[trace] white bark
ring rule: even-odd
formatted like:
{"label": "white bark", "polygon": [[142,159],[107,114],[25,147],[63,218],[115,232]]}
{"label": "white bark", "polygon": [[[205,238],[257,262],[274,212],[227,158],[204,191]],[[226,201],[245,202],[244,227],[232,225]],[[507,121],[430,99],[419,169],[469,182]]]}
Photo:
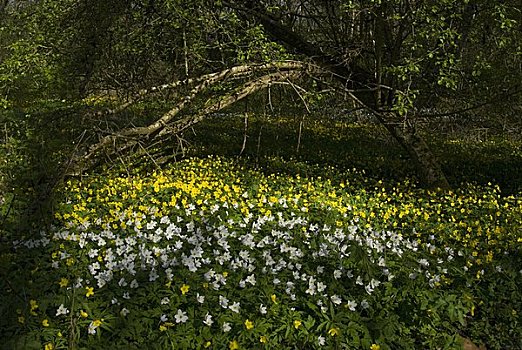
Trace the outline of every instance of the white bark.
{"label": "white bark", "polygon": [[[95,165],[98,158],[104,154],[108,156],[113,156],[130,150],[141,142],[153,138],[160,138],[169,134],[178,134],[203,120],[209,115],[225,108],[261,89],[265,88],[274,83],[297,78],[306,70],[315,68],[302,62],[294,61],[283,61],[257,65],[246,65],[238,66],[215,73],[208,74],[198,78],[175,82],[156,87],[140,92],[140,97],[152,92],[178,87],[187,84],[197,84],[174,107],[148,126],[128,128],[104,137],[97,143],[91,146],[84,155],[75,160],[75,166],[73,172],[76,174]],[[257,78],[253,77],[233,92],[225,95],[217,101],[205,108],[195,115],[191,115],[175,121],[176,116],[194,100],[198,95],[212,86],[229,78],[247,77],[258,72],[269,72],[271,69],[276,71]],[[115,109],[114,112],[128,107],[129,102]]]}

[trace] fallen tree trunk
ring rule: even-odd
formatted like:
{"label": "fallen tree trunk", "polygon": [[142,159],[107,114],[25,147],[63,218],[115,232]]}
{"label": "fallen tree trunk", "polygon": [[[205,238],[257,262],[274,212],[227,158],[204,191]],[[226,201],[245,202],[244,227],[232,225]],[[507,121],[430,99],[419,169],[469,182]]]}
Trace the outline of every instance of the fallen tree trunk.
{"label": "fallen tree trunk", "polygon": [[[91,169],[98,164],[102,157],[113,157],[128,152],[141,143],[163,137],[169,134],[178,134],[198,123],[213,113],[217,112],[231,105],[257,91],[275,83],[297,78],[312,67],[301,62],[293,61],[289,62],[277,62],[259,66],[239,66],[217,73],[206,75],[206,79],[198,78],[199,83],[171,109],[150,125],[130,128],[125,129],[104,137],[97,143],[91,146],[87,152],[72,161],[70,175],[78,175]],[[274,69],[279,69],[275,72],[266,74],[260,77],[251,79],[230,93],[219,98],[194,115],[189,115],[180,119],[175,119],[178,115],[197,95],[216,83],[224,81],[228,77],[232,77],[254,71]],[[168,86],[178,86],[177,82]],[[121,107],[114,109],[119,111]]]}

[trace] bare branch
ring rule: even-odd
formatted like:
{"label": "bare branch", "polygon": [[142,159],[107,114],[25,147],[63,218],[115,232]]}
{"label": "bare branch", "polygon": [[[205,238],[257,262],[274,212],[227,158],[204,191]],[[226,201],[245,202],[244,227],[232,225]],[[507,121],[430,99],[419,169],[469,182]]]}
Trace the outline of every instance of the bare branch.
{"label": "bare branch", "polygon": [[263,88],[265,88],[273,82],[290,79],[294,79],[301,75],[301,71],[289,71],[285,72],[283,71],[266,75],[245,84],[234,93],[227,95],[217,102],[204,109],[198,114],[195,116],[190,116],[175,122],[173,125],[163,129],[157,136],[161,136],[166,133],[178,133],[198,123],[210,114],[217,112],[235,103],[253,93]]}
{"label": "bare branch", "polygon": [[462,114],[474,110],[479,109],[485,106],[494,104],[503,101],[508,97],[512,97],[522,93],[522,87],[517,87],[511,91],[505,90],[482,102],[476,104],[469,107],[464,108],[445,113],[420,114],[418,114],[418,117],[425,118],[438,118],[445,117]]}
{"label": "bare branch", "polygon": [[77,174],[81,168],[88,169],[95,165],[102,152],[106,151],[108,156],[127,152],[144,140],[154,138],[160,138],[168,134],[178,134],[203,120],[209,115],[225,108],[253,93],[273,83],[295,78],[301,75],[306,65],[301,62],[278,62],[262,65],[263,69],[284,67],[283,70],[268,74],[249,81],[233,92],[224,96],[204,109],[196,115],[192,115],[173,122],[173,120],[198,94],[231,75],[243,72],[249,69],[252,70],[252,66],[239,66],[211,75],[207,75],[208,79],[204,80],[196,86],[174,107],[153,123],[147,126],[129,128],[104,137],[97,143],[90,147],[89,151],[81,157],[77,159],[75,173]]}
{"label": "bare branch", "polygon": [[283,70],[292,69],[304,69],[311,68],[317,71],[318,67],[305,62],[290,60],[259,64],[252,64],[237,66],[223,70],[223,71],[206,74],[198,77],[179,80],[173,82],[152,87],[148,89],[142,89],[128,101],[112,109],[96,113],[96,115],[108,115],[120,113],[132,105],[142,100],[150,94],[168,90],[176,89],[182,87],[189,87],[197,84],[198,86],[206,82],[215,82],[223,80],[227,78],[238,78],[252,73],[274,69],[279,69]]}

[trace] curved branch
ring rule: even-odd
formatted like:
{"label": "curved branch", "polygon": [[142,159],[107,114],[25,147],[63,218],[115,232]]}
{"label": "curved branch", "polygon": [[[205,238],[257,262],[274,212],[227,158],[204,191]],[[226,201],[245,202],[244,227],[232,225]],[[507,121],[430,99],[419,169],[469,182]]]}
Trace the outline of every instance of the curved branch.
{"label": "curved branch", "polygon": [[[212,76],[198,85],[173,108],[167,112],[156,121],[147,126],[131,128],[126,129],[114,134],[105,136],[97,143],[90,147],[88,152],[76,160],[76,165],[73,171],[73,175],[77,175],[83,170],[92,168],[103,151],[109,150],[106,155],[112,155],[126,152],[145,139],[156,138],[169,134],[177,134],[201,121],[207,116],[227,107],[253,93],[273,83],[298,77],[302,74],[305,65],[300,62],[286,62],[281,66],[287,69],[265,75],[247,82],[233,92],[223,97],[218,101],[205,108],[195,116],[190,116],[174,122],[172,121],[198,94],[214,84],[224,79],[232,72],[239,72],[247,66],[237,67],[224,71]],[[124,143],[117,146],[116,142],[127,139]],[[275,63],[270,65],[270,68],[279,66]]]}
{"label": "curved branch", "polygon": [[233,93],[226,96],[217,102],[204,109],[199,113],[197,115],[188,117],[175,122],[172,126],[168,126],[161,131],[157,136],[162,136],[167,133],[172,133],[177,134],[194,125],[200,122],[209,115],[217,112],[237,102],[251,94],[261,89],[268,87],[270,84],[299,77],[302,73],[299,71],[290,71],[286,72],[278,72],[266,75],[245,84]]}
{"label": "curved branch", "polygon": [[215,82],[223,80],[227,78],[238,78],[256,72],[274,69],[288,70],[289,69],[304,69],[312,65],[299,61],[289,60],[259,64],[249,64],[232,67],[219,72],[215,72],[196,77],[179,80],[173,82],[152,87],[148,89],[142,89],[126,102],[112,109],[96,113],[96,115],[108,115],[120,113],[132,105],[142,100],[150,94],[173,89],[192,86],[196,84],[200,85],[206,82]]}

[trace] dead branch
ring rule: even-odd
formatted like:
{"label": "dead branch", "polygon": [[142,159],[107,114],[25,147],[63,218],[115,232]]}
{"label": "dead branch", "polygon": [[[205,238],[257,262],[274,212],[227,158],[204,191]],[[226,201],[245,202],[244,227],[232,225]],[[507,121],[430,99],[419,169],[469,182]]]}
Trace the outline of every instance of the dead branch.
{"label": "dead branch", "polygon": [[296,78],[302,74],[300,71],[280,71],[282,72],[271,73],[254,80],[248,82],[231,94],[227,95],[218,101],[209,106],[196,115],[184,118],[173,123],[173,125],[163,129],[157,136],[161,136],[167,133],[179,133],[188,128],[198,123],[204,119],[209,115],[217,112],[235,103],[253,93],[268,86],[274,82]]}
{"label": "dead branch", "polygon": [[144,140],[160,138],[170,134],[176,135],[201,121],[211,114],[221,110],[233,104],[251,94],[274,83],[295,78],[301,75],[305,65],[300,62],[279,62],[263,65],[263,67],[283,67],[287,69],[271,73],[249,81],[231,93],[226,95],[202,110],[200,113],[176,121],[172,121],[198,94],[231,75],[235,72],[242,72],[251,66],[245,66],[235,67],[211,76],[193,88],[188,95],[181,99],[179,103],[153,123],[147,126],[129,128],[104,137],[96,144],[90,147],[87,153],[77,159],[73,175],[78,175],[83,170],[89,169],[96,165],[104,151],[106,156],[110,157],[114,155],[126,153]]}
{"label": "dead branch", "polygon": [[196,85],[200,85],[206,82],[215,82],[223,80],[227,78],[240,78],[253,73],[263,71],[274,69],[284,70],[293,69],[311,69],[318,70],[317,66],[299,61],[288,60],[259,64],[250,64],[232,67],[219,72],[210,73],[198,77],[179,80],[173,82],[152,87],[148,89],[142,89],[126,102],[114,108],[95,113],[95,115],[111,115],[120,113],[132,105],[142,100],[148,95],[166,90],[171,90],[183,87],[188,87]]}

